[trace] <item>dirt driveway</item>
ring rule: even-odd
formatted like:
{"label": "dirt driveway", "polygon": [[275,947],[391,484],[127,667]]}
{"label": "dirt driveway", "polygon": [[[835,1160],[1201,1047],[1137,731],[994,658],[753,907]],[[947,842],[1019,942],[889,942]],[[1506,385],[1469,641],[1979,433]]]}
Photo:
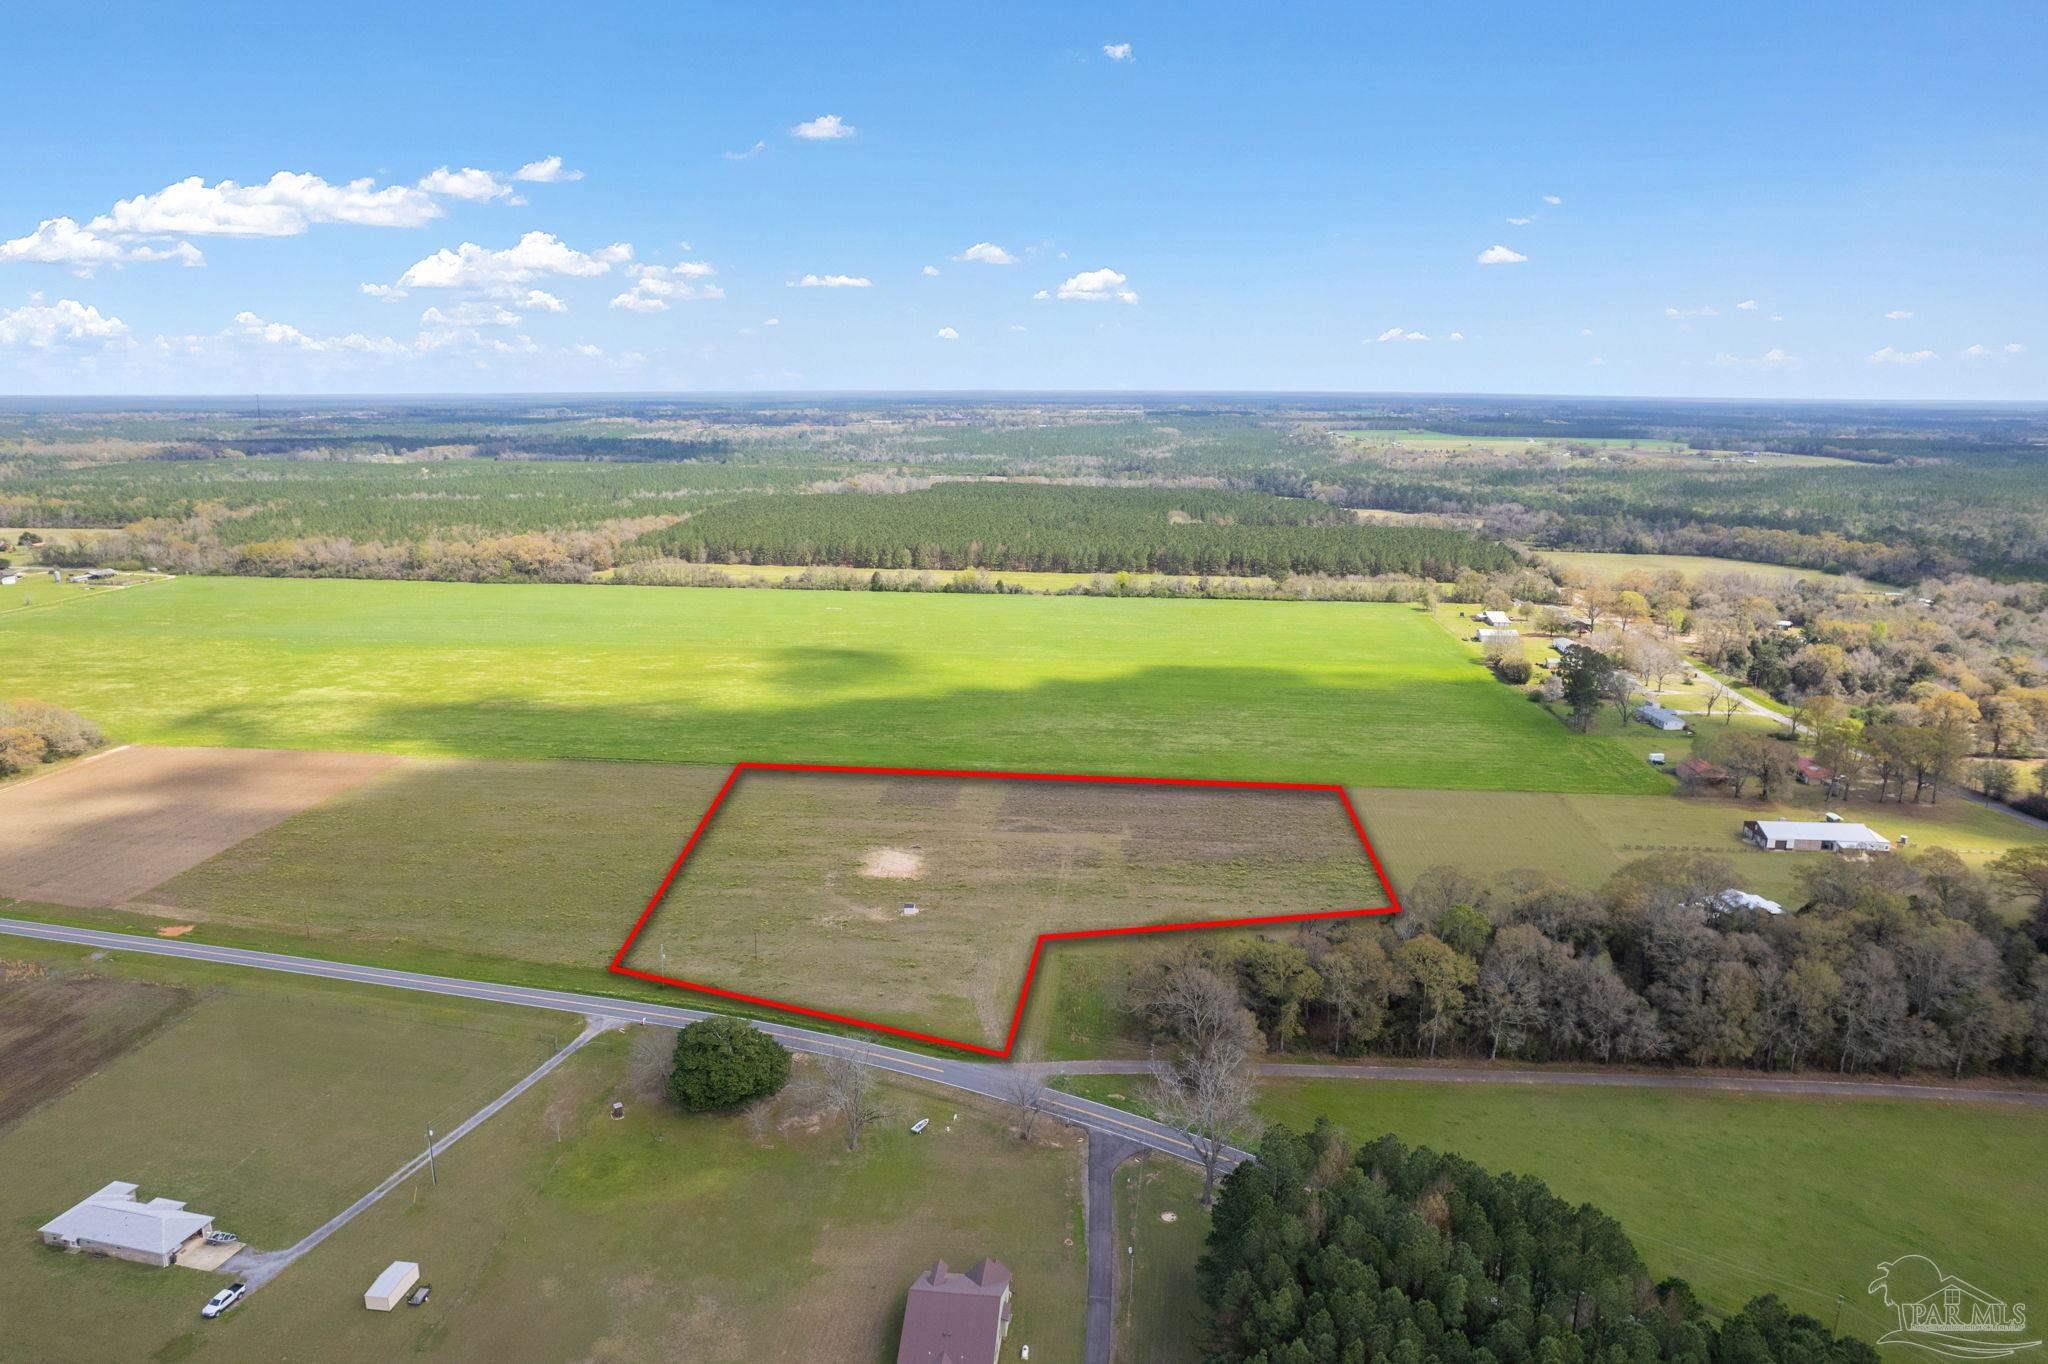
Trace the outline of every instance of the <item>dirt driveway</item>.
{"label": "dirt driveway", "polygon": [[404,760],[387,755],[231,749],[128,747],[90,758],[49,775],[0,787],[0,896],[84,907],[111,905],[132,898],[294,814],[355,787]]}

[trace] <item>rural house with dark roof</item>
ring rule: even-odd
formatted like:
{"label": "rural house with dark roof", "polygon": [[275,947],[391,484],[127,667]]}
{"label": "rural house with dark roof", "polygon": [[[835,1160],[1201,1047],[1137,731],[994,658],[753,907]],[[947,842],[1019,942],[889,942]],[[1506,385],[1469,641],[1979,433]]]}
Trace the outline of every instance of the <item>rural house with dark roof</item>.
{"label": "rural house with dark roof", "polygon": [[995,1364],[1011,1321],[1011,1275],[1005,1265],[987,1257],[965,1273],[950,1271],[943,1259],[919,1276],[908,1291],[897,1364]]}

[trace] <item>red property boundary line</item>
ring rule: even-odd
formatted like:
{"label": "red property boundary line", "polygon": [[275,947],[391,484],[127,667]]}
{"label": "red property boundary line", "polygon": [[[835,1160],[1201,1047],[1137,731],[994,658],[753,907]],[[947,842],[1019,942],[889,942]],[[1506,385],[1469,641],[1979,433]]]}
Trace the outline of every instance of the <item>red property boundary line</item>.
{"label": "red property boundary line", "polygon": [[[998,1059],[1010,1057],[1045,945],[1055,941],[1237,927],[1399,913],[1401,905],[1347,792],[1338,784],[1271,782],[1143,776],[887,767],[745,761],[735,764],[607,967],[612,974],[673,986],[721,998]],[[633,968],[624,964],[635,942],[712,823],[740,776],[748,771],[901,776],[962,779],[1315,792],[1337,797],[1387,898],[1386,905],[1239,918],[1077,930],[1040,934],[1035,940],[1003,1045],[999,1049]]]}

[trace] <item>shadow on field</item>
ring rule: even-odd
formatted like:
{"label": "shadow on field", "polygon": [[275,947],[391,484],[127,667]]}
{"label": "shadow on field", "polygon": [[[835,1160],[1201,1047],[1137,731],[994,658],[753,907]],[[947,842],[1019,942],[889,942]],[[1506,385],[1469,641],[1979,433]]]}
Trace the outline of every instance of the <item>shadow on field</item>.
{"label": "shadow on field", "polygon": [[[1618,745],[1568,736],[1539,710],[1487,694],[1496,684],[1409,683],[1358,670],[1338,683],[1282,668],[1155,666],[1107,679],[1057,679],[1016,686],[991,684],[932,695],[852,698],[783,706],[720,706],[682,697],[644,701],[547,701],[516,695],[443,702],[365,698],[360,709],[322,724],[318,747],[486,757],[602,759],[724,764],[737,760],[1028,769],[1080,773],[1127,773],[1388,786],[1630,792],[1663,787]],[[173,722],[180,741],[286,746],[307,741],[270,707],[228,705],[197,709]],[[877,675],[864,650],[807,650],[800,666],[820,689]]]}

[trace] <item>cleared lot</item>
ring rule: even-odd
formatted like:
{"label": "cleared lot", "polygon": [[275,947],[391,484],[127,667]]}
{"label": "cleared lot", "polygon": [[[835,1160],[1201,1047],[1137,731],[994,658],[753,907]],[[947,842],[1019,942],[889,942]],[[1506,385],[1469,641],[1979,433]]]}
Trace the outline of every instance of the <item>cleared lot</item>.
{"label": "cleared lot", "polygon": [[748,771],[743,774],[635,945],[627,964],[638,969],[953,1038],[1001,1044],[1034,942],[1039,934],[1379,907],[1387,900],[1340,802],[1330,792],[1108,785],[1049,781]]}
{"label": "cleared lot", "polygon": [[37,779],[0,788],[0,896],[84,907],[119,904],[302,810],[367,781],[401,761],[388,755],[289,752],[272,750],[147,748],[131,746],[92,758]]}

